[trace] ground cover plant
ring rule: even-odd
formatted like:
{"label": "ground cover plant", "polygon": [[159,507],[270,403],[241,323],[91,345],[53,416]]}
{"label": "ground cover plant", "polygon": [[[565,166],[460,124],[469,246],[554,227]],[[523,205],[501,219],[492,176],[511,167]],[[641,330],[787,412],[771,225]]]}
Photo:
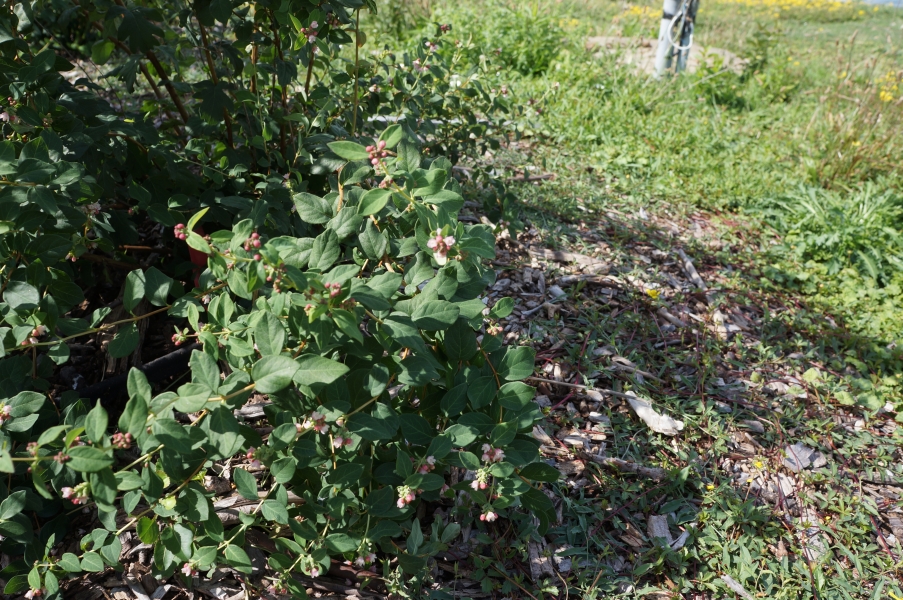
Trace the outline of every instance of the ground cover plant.
{"label": "ground cover plant", "polygon": [[[462,572],[457,592],[477,596],[704,598],[738,597],[872,598],[900,596],[900,458],[901,363],[898,249],[900,174],[893,147],[899,140],[901,50],[897,41],[903,15],[889,8],[853,4],[718,2],[702,6],[696,43],[714,49],[692,74],[663,82],[652,81],[637,65],[642,46],[622,38],[654,37],[661,4],[576,2],[532,3],[530,8],[562,29],[560,45],[545,72],[525,76],[487,46],[478,56],[494,66],[513,101],[528,106],[520,139],[482,157],[513,183],[510,192],[522,202],[524,230],[500,241],[494,293],[516,297],[515,312],[501,323],[509,340],[537,348],[538,399],[547,415],[540,451],[565,477],[554,486],[559,514],[548,535],[526,541],[506,540],[504,552],[483,551],[471,572]],[[484,3],[436,3],[432,12],[461,40],[478,39],[508,12]],[[685,422],[674,438],[649,430],[624,394],[646,398],[657,411]],[[678,249],[689,256],[707,290],[690,277]]]}
{"label": "ground cover plant", "polygon": [[[558,472],[538,460],[538,443],[527,435],[541,415],[524,380],[533,373],[533,349],[502,344],[491,323],[511,312],[510,300],[487,305],[483,292],[496,276],[483,262],[494,257],[495,231],[489,225],[458,220],[464,199],[450,159],[491,148],[509,109],[506,100],[442,53],[444,28],[436,27],[431,43],[399,57],[387,51],[363,59],[360,14],[378,7],[358,2],[269,4],[224,1],[177,4],[120,2],[15,4],[0,10],[2,90],[2,320],[0,331],[0,533],[5,597],[64,598],[83,574],[122,571],[127,550],[140,546],[149,580],[175,578],[188,588],[224,568],[242,579],[249,593],[306,597],[304,582],[346,563],[363,582],[377,576],[385,587],[416,588],[431,558],[469,529],[505,519],[527,534],[548,529],[553,505],[538,487]],[[450,507],[448,519],[435,519],[425,505]],[[170,367],[158,368],[136,369],[154,356]],[[457,468],[472,474],[471,480],[448,479]]]}

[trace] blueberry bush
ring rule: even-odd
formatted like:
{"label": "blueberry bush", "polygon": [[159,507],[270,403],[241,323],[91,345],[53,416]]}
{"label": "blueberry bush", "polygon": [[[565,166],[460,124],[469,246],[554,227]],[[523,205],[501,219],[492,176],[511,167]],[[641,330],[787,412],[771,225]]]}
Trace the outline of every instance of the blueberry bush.
{"label": "blueberry bush", "polygon": [[[496,275],[483,262],[494,257],[495,233],[491,226],[458,221],[465,200],[451,161],[480,154],[505,129],[510,109],[505,98],[482,86],[474,73],[459,73],[439,25],[434,38],[405,56],[379,50],[362,57],[361,13],[379,8],[361,0],[258,2],[203,0],[188,3],[60,0],[0,8],[0,127],[0,283],[0,550],[14,559],[1,573],[7,596],[59,598],[61,581],[78,574],[121,568],[122,534],[129,531],[153,548],[155,576],[180,576],[186,585],[221,565],[252,573],[247,546],[254,530],[275,542],[260,591],[306,597],[297,573],[316,578],[336,562],[351,561],[371,577],[422,576],[432,556],[457,542],[463,524],[484,528],[503,518],[525,534],[547,528],[553,509],[539,482],[557,480],[558,471],[539,460],[538,445],[529,434],[541,415],[524,380],[533,373],[533,350],[503,345],[495,320],[510,313],[513,303],[504,299],[489,307],[482,295]],[[142,348],[142,325],[162,317],[179,321],[169,349],[190,344],[190,373],[162,389],[135,367],[127,372],[127,403],[90,402],[59,378],[76,344],[106,336],[105,353],[117,365]],[[224,475],[249,506],[230,521],[215,509],[205,475]],[[170,252],[143,265],[122,251],[153,235]],[[72,535],[73,514],[91,517],[76,552],[59,550]],[[266,427],[252,427],[240,411],[251,399],[263,409]],[[115,284],[121,292],[114,302],[98,303],[97,287]],[[445,504],[449,521],[431,520],[424,508]]]}

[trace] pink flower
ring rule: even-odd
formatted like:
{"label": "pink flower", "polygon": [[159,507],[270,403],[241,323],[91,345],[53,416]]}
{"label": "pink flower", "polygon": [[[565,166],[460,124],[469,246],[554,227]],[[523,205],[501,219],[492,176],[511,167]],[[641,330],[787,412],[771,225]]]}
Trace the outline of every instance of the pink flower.
{"label": "pink flower", "polygon": [[403,498],[399,498],[396,504],[398,508],[402,509],[405,507],[406,503],[404,499]]}
{"label": "pink flower", "polygon": [[447,260],[447,254],[450,248],[456,241],[453,236],[442,236],[441,229],[436,231],[436,235],[427,242],[427,246],[434,251],[434,257],[436,261],[440,266],[446,264]]}
{"label": "pink flower", "polygon": [[341,437],[340,436],[336,436],[333,441],[333,447],[337,449],[342,447],[344,443],[345,440]]}
{"label": "pink flower", "polygon": [[312,21],[310,25],[311,28],[313,29],[317,29],[318,27],[318,22],[316,21]]}
{"label": "pink flower", "polygon": [[319,577],[320,573],[320,571],[317,567],[313,567],[310,571],[310,576],[313,578]]}
{"label": "pink flower", "polygon": [[187,577],[194,577],[197,573],[196,569],[194,569],[190,563],[185,563],[180,569],[183,574]]}
{"label": "pink flower", "polygon": [[470,486],[473,490],[477,490],[481,488],[480,487],[481,483],[477,480],[476,479],[471,482]]}
{"label": "pink flower", "polygon": [[43,595],[43,589],[31,589],[24,594],[24,598],[26,598],[30,600],[34,598],[39,597]]}
{"label": "pink flower", "polygon": [[493,522],[498,519],[498,515],[492,511],[488,511],[480,516],[480,520],[482,520],[488,522]]}

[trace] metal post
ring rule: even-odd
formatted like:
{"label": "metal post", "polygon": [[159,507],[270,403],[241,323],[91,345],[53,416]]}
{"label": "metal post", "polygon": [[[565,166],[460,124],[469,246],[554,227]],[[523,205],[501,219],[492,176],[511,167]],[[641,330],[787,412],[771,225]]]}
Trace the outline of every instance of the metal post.
{"label": "metal post", "polygon": [[654,66],[655,70],[655,77],[660,78],[671,67],[672,53],[672,49],[669,39],[669,30],[671,22],[679,7],[678,0],[664,0],[663,7],[663,12],[658,40],[658,44]]}

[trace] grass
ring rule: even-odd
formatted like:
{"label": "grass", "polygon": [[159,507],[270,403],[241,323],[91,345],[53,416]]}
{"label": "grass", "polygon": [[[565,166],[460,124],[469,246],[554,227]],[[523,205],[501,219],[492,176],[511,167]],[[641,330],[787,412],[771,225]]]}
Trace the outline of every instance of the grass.
{"label": "grass", "polygon": [[[701,6],[696,44],[727,49],[749,61],[742,73],[711,66],[678,78],[655,82],[612,55],[587,52],[583,41],[591,35],[655,37],[660,3],[562,0],[554,3],[436,2],[416,13],[407,2],[389,3],[380,23],[410,18],[406,28],[394,28],[401,44],[419,43],[424,20],[452,23],[454,36],[474,40],[485,58],[503,36],[505,48],[492,59],[500,67],[490,85],[507,85],[513,98],[525,106],[517,142],[484,158],[499,173],[555,173],[555,179],[512,187],[527,227],[520,241],[605,257],[622,284],[613,295],[589,284],[568,289],[559,314],[520,326],[515,338],[538,347],[539,369],[552,364],[563,380],[645,395],[660,409],[687,422],[682,435],[672,439],[650,432],[624,403],[609,397],[599,405],[563,386],[539,387],[558,407],[549,414],[549,432],[587,427],[587,404],[606,416],[606,454],[670,470],[671,476],[660,483],[585,462],[580,486],[564,482],[555,490],[563,516],[549,543],[576,566],[565,576],[568,594],[578,597],[720,598],[731,593],[721,576],[727,574],[758,598],[902,598],[903,548],[887,542],[887,515],[899,510],[902,450],[903,374],[903,280],[899,260],[903,179],[898,164],[903,126],[901,9],[817,0],[717,0]],[[526,544],[511,536],[502,550],[483,547],[483,589],[501,594],[527,589],[537,598],[565,594],[557,579],[529,583],[522,568]],[[827,465],[792,476],[792,498],[769,496],[764,480],[787,472],[783,464],[786,446],[799,441],[828,455]],[[654,253],[672,256],[677,246],[685,248],[715,291],[706,300],[668,283],[681,274]],[[690,531],[686,546],[674,551],[646,535],[651,515],[667,515],[673,532]],[[691,323],[690,330],[664,331],[655,311],[662,306],[698,313],[705,323]],[[716,335],[715,314],[732,315],[745,314],[749,328],[730,337]],[[613,367],[609,354],[619,355],[660,380],[638,378]],[[543,43],[530,46],[529,31],[543,30]],[[522,273],[523,258],[511,260],[509,274]],[[763,425],[751,443],[749,421]],[[550,283],[557,275],[554,265],[544,264]],[[831,552],[812,552],[819,538]]]}

